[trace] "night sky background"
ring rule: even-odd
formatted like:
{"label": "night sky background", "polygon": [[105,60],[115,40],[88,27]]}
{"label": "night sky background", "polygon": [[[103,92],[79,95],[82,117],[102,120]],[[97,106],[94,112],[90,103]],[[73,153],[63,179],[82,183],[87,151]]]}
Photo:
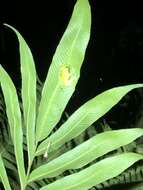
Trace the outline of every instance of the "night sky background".
{"label": "night sky background", "polygon": [[[143,82],[143,71],[142,67],[143,61],[143,13],[140,1],[136,1],[132,2],[128,0],[115,1],[111,0],[107,1],[103,0],[90,0],[92,15],[92,23],[91,36],[84,63],[81,72],[81,76],[75,92],[69,104],[68,111],[72,112],[82,104],[99,93],[114,86]],[[0,61],[1,63],[9,73],[17,86],[20,86],[21,81],[20,76],[19,62],[18,45],[17,40],[13,32],[10,31],[1,24],[3,23],[7,23],[17,28],[24,37],[31,49],[34,57],[38,74],[41,80],[44,81],[53,55],[61,37],[66,28],[73,10],[76,0],[62,0],[58,1],[35,1],[32,6],[28,1],[24,1],[14,4],[14,2],[5,2],[5,5],[1,6],[0,17]],[[127,125],[139,109],[143,99],[141,93],[137,91],[133,91],[130,96],[123,99],[120,104],[113,109],[107,116],[108,120],[118,120],[120,127]]]}

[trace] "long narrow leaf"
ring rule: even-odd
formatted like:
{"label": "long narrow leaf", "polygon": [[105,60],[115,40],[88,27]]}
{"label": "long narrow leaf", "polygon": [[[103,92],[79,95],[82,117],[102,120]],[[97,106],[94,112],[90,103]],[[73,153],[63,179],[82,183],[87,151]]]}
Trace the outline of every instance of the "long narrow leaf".
{"label": "long narrow leaf", "polygon": [[8,178],[4,165],[1,155],[0,153],[0,177],[5,189],[6,190],[11,190],[11,189]]}
{"label": "long narrow leaf", "polygon": [[90,8],[88,0],[78,0],[75,6],[72,17],[66,30],[58,46],[52,61],[42,92],[42,98],[40,104],[38,116],[37,121],[36,132],[36,136],[37,142],[42,140],[49,135],[54,126],[58,123],[65,108],[67,104],[75,89],[78,80],[80,75],[80,69],[84,58],[85,52],[89,39],[90,33],[91,17],[90,12]]}
{"label": "long narrow leaf", "polygon": [[25,124],[26,128],[27,140],[28,149],[29,161],[31,164],[36,146],[35,143],[35,127],[36,107],[36,72],[34,62],[31,51],[23,38],[18,31],[14,28],[8,25],[5,25],[11,28],[16,34],[18,38],[19,42],[20,56],[21,69],[22,81],[22,97],[24,116]]}
{"label": "long narrow leaf", "polygon": [[135,153],[126,153],[112,157],[104,159],[101,161],[79,172],[68,176],[58,180],[42,188],[39,189],[41,190],[76,190],[87,190],[94,186],[103,182],[120,174],[121,173],[136,162],[141,159],[143,159],[143,156]]}
{"label": "long narrow leaf", "polygon": [[6,111],[10,128],[11,136],[13,141],[15,154],[16,158],[17,165],[20,179],[22,189],[25,183],[25,170],[24,165],[23,146],[23,135],[21,119],[21,114],[18,99],[15,87],[11,79],[1,65],[0,67],[0,82],[3,93],[6,106]]}
{"label": "long narrow leaf", "polygon": [[70,151],[67,152],[59,157],[48,163],[42,166],[41,166],[33,171],[32,172],[29,178],[29,181],[39,180],[40,179],[50,177],[54,177],[58,175],[66,170],[71,169],[75,169],[80,168],[94,160],[99,157],[103,155],[120,147],[130,143],[136,139],[137,138],[143,135],[143,129],[135,128],[137,129],[124,129],[112,131],[105,132],[97,135],[86,141],[80,145]]}
{"label": "long narrow leaf", "polygon": [[113,88],[102,93],[90,100],[82,106],[69,117],[69,118],[56,132],[40,144],[37,150],[37,155],[42,154],[46,149],[49,143],[50,143],[50,147],[49,152],[50,152],[57,149],[66,142],[72,139],[80,134],[93,123],[96,121],[106,113],[121,100],[122,97],[130,91],[134,89],[134,88],[143,87],[143,84],[134,84],[136,85],[131,85]]}

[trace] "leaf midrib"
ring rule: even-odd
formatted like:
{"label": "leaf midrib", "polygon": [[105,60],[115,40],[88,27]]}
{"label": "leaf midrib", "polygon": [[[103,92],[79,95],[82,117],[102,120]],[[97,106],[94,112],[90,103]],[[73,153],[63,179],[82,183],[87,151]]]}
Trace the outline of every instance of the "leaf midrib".
{"label": "leaf midrib", "polygon": [[[70,190],[72,187],[72,189],[77,187],[78,186],[82,185],[89,180],[91,179],[89,178],[94,178],[95,173],[92,174],[88,176],[86,176],[86,179],[84,176],[84,182],[83,180],[78,182],[79,183],[73,184],[70,186],[65,186],[67,187],[63,190],[68,190],[69,189]],[[112,165],[107,169],[110,170],[113,168]],[[101,175],[102,173],[101,169],[99,173],[98,171],[98,175]],[[140,159],[137,159],[134,161],[131,162],[134,163],[138,160]],[[99,183],[101,182],[99,182],[94,185],[97,185]],[[97,161],[97,163],[95,165],[99,163]],[[132,164],[128,164],[129,166]],[[91,165],[90,167],[92,167]],[[76,173],[75,174],[76,176]]]}
{"label": "leaf midrib", "polygon": [[[49,101],[48,106],[48,108],[45,115],[44,114],[44,119],[41,121],[43,121],[40,126],[42,126],[43,129],[47,118],[47,116],[49,113],[49,111],[52,105],[53,100],[56,94],[56,90],[57,92],[59,85],[60,87],[60,82],[58,79],[58,82],[56,86],[52,96]],[[75,39],[74,39],[70,49],[69,57],[68,58],[67,63],[69,63],[69,61],[71,58],[72,53],[74,48],[73,48],[77,40],[79,34],[81,30],[83,22],[83,19],[82,22],[79,28],[77,33],[76,34]],[[40,139],[41,135],[41,134],[43,131],[44,130],[40,130],[39,134],[38,132],[39,135],[38,135],[39,139],[36,140],[38,141]],[[48,134],[47,135],[48,137]]]}
{"label": "leaf midrib", "polygon": [[[94,147],[93,145],[93,148],[89,149],[85,152],[84,152],[77,157],[74,158],[74,161],[73,159],[69,162],[65,162],[64,168],[66,169],[71,169],[71,168],[66,168],[65,167],[69,165],[69,167],[70,167],[70,164],[72,164],[78,160],[82,159],[81,158],[83,159],[84,156],[85,158],[87,154],[91,154],[89,153],[94,151],[94,149],[96,149],[103,144],[106,144],[104,143],[108,140],[103,141],[105,140],[101,141],[103,142],[98,143],[98,146],[97,143]],[[38,178],[43,177],[49,175],[51,173],[56,172],[54,171],[62,169],[63,165],[59,167],[55,169],[55,168],[48,174],[43,174],[43,172],[41,176],[40,174]],[[89,161],[88,163],[81,165],[83,166],[78,167],[72,167],[72,168],[73,169],[80,168],[85,165],[92,161],[93,160]],[[115,148],[112,148],[111,150],[116,148],[116,145],[117,147],[123,146],[123,144],[119,146],[118,146],[115,144]],[[96,156],[94,159],[98,158],[100,156]],[[126,143],[127,145],[130,141],[129,139],[128,142]],[[49,164],[50,166],[50,161],[47,165]],[[32,181],[36,179],[38,179],[36,178],[32,180]],[[133,135],[132,139],[133,137],[135,138],[137,137],[134,137]],[[106,150],[105,153],[103,154],[106,154]],[[51,162],[53,162],[52,160]]]}
{"label": "leaf midrib", "polygon": [[[65,132],[64,135],[60,136],[62,137],[56,138],[58,140],[53,142],[53,144],[51,141],[51,146],[55,147],[54,146],[54,144],[56,144],[60,141],[71,133],[72,133],[73,130],[85,119],[88,114],[89,113],[85,113],[81,118],[82,119],[78,120],[78,122],[74,125],[72,126],[74,127],[69,128],[69,129],[66,134]],[[68,140],[66,142],[74,138],[76,136],[72,137]],[[54,150],[58,149],[56,148],[57,149],[52,149]],[[71,126],[70,124],[69,126]],[[59,130],[60,130],[60,129],[59,128]],[[58,131],[57,130],[57,132],[58,132]],[[60,146],[61,146],[61,145],[60,144]]]}
{"label": "leaf midrib", "polygon": [[[89,152],[95,151],[93,150],[99,147],[99,146],[105,143],[106,142],[100,142],[97,146],[97,144],[92,148],[85,152],[84,152],[77,157],[75,157],[75,159],[70,161],[70,162],[66,162],[64,166],[65,167],[71,164],[74,164],[72,162],[76,162],[76,160],[78,160],[83,157],[87,155],[85,154],[89,154]],[[49,173],[51,173],[55,172],[58,168],[58,170],[61,169],[62,169],[63,165],[59,167],[55,169],[55,168]],[[43,177],[45,175],[50,175],[48,174],[43,174],[42,172],[43,175],[39,175],[39,177],[37,178]],[[81,166],[79,167],[73,167],[72,169],[83,167]],[[71,169],[72,168],[65,168],[67,169]],[[93,158],[95,159],[98,157]],[[36,177],[34,180],[37,179]],[[50,163],[51,162],[47,163],[50,164]]]}

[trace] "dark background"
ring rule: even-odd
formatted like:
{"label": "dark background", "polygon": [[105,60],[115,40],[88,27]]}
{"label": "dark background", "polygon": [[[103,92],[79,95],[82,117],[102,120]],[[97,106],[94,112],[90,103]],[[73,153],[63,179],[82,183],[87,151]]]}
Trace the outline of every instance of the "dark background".
{"label": "dark background", "polygon": [[[119,0],[121,1],[90,0],[92,12],[92,23],[91,36],[84,63],[81,72],[81,76],[75,93],[70,101],[68,111],[72,112],[84,102],[101,92],[109,88],[120,85],[143,82],[143,71],[142,67],[143,61],[143,13],[140,1]],[[19,1],[19,3],[9,2],[2,6],[1,7],[1,15],[0,20],[1,24],[0,28],[0,62],[10,74],[17,86],[20,86],[21,79],[20,78],[18,47],[17,41],[14,33],[10,31],[2,25],[2,23],[7,23],[17,28],[27,41],[33,53],[38,74],[41,80],[44,81],[54,52],[71,16],[74,5],[76,1],[74,0],[62,0],[58,1],[37,1],[33,2]],[[124,98],[122,102],[111,111],[108,115],[109,120],[118,120],[121,127],[129,122],[140,109],[139,105],[142,105],[142,93],[134,90],[129,97]]]}

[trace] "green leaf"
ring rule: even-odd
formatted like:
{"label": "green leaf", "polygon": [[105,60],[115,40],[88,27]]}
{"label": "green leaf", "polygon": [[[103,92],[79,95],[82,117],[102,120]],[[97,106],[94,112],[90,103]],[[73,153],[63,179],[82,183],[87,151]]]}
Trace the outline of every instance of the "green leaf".
{"label": "green leaf", "polygon": [[67,152],[50,162],[42,166],[41,166],[33,171],[32,172],[29,178],[29,182],[36,180],[49,177],[54,177],[58,175],[66,170],[71,169],[75,169],[80,168],[86,165],[97,158],[103,155],[120,147],[130,143],[136,139],[137,138],[143,135],[143,129],[136,128],[134,129],[124,129],[112,131],[108,131],[103,133],[101,133],[91,138],[75,148],[70,151]]}
{"label": "green leaf", "polygon": [[27,142],[28,148],[29,162],[31,163],[33,158],[36,147],[35,140],[35,128],[36,108],[36,72],[34,62],[31,51],[23,38],[18,31],[14,28],[8,25],[5,25],[11,28],[16,34],[18,38],[19,42],[20,58],[21,67],[22,83],[22,100],[23,104],[24,118],[26,129]]}
{"label": "green leaf", "polygon": [[0,66],[0,82],[6,106],[6,111],[10,128],[11,136],[13,141],[15,154],[16,158],[17,165],[20,179],[21,187],[23,187],[25,183],[25,170],[24,165],[23,146],[23,135],[21,119],[21,114],[18,99],[15,87],[11,79],[1,65]]}
{"label": "green leaf", "polygon": [[125,153],[123,154],[122,154],[111,157],[104,159],[93,165],[81,171],[63,178],[56,181],[42,188],[39,189],[42,190],[76,190],[85,190],[89,189],[94,186],[103,182],[120,174],[121,173],[136,162],[141,159],[143,159],[143,156],[135,153]]}
{"label": "green leaf", "polygon": [[67,121],[53,134],[39,145],[38,149],[36,154],[39,155],[45,152],[49,143],[50,143],[50,147],[49,152],[51,152],[57,149],[62,145],[80,134],[92,124],[96,121],[106,113],[115,105],[120,101],[122,97],[130,91],[134,89],[139,87],[143,87],[143,84],[136,84],[134,85],[123,86],[119,87],[113,88],[102,93],[87,102],[71,115]]}
{"label": "green leaf", "polygon": [[4,165],[1,155],[0,153],[0,177],[4,186],[5,190],[11,190],[11,189],[8,178]]}
{"label": "green leaf", "polygon": [[54,56],[42,91],[42,96],[40,104],[39,109],[36,128],[36,140],[37,142],[42,140],[49,135],[54,126],[58,123],[65,108],[67,104],[75,89],[78,80],[80,75],[80,69],[84,58],[85,52],[89,39],[90,34],[91,18],[90,8],[88,0],[78,0],[75,6],[72,17],[66,30],[57,48]]}

